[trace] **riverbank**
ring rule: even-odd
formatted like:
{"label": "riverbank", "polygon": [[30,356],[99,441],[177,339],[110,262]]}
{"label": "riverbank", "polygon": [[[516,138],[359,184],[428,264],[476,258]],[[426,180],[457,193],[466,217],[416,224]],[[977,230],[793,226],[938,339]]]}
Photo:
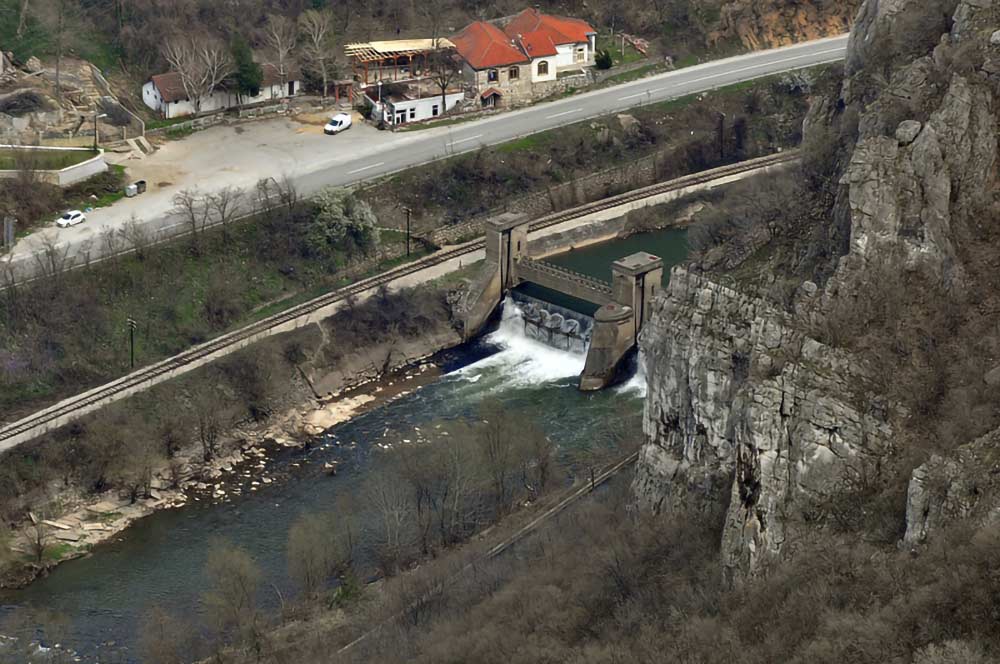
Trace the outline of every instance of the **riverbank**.
{"label": "riverbank", "polygon": [[[50,486],[45,493],[46,508],[28,509],[29,517],[8,535],[14,560],[0,576],[0,589],[22,588],[64,562],[87,556],[94,547],[114,539],[137,521],[162,510],[179,508],[189,504],[224,502],[275,481],[268,474],[268,462],[285,450],[307,447],[327,429],[400,397],[439,375],[433,360],[435,354],[463,343],[445,311],[426,321],[422,335],[372,335],[366,343],[360,338],[348,356],[330,357],[330,347],[346,334],[344,319],[358,314],[360,307],[346,313],[342,311],[319,323],[283,335],[281,347],[298,349],[307,356],[275,391],[281,393],[279,411],[262,422],[244,419],[219,435],[211,458],[205,461],[205,449],[199,435],[189,436],[182,448],[148,468],[148,480],[131,494],[119,488],[93,495],[65,483]],[[444,297],[457,278],[453,275],[427,287],[434,297]],[[178,384],[172,391],[185,392],[189,386]],[[247,489],[236,486],[249,481]]]}

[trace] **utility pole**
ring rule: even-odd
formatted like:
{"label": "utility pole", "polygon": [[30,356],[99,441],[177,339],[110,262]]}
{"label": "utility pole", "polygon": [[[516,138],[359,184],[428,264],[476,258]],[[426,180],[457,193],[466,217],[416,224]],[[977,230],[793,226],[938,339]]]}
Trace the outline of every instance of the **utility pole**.
{"label": "utility pole", "polygon": [[404,207],[406,214],[406,254],[409,258],[411,252],[410,248],[411,220],[411,214],[412,210],[408,207]]}
{"label": "utility pole", "polygon": [[719,122],[718,125],[718,140],[720,161],[725,161],[725,124],[726,114],[722,112],[719,112],[718,117]]}
{"label": "utility pole", "polygon": [[132,318],[130,316],[127,320],[127,325],[129,329],[130,345],[130,366],[133,370],[135,366],[134,339],[134,334],[138,323]]}
{"label": "utility pole", "polygon": [[15,237],[15,228],[17,221],[15,218],[7,216],[3,218],[3,232],[2,239],[3,241],[2,246],[9,248],[14,247]]}

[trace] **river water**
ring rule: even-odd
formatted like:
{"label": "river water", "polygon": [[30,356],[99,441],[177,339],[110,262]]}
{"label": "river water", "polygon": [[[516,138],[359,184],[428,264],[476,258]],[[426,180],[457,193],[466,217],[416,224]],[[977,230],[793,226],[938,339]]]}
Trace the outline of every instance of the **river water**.
{"label": "river water", "polygon": [[[419,429],[439,420],[471,417],[484,397],[496,398],[508,409],[539,425],[563,451],[590,444],[612,423],[641,412],[645,386],[641,373],[624,385],[604,392],[584,394],[575,389],[585,358],[583,353],[555,349],[527,336],[516,305],[507,304],[498,329],[479,341],[441,355],[442,378],[329,430],[312,449],[283,452],[269,463],[268,475],[277,480],[224,503],[194,503],[183,508],[160,512],[138,522],[114,540],[94,548],[91,556],[66,563],[25,589],[0,595],[0,624],[31,623],[32,610],[40,610],[60,616],[60,640],[89,660],[111,649],[132,659],[142,617],[155,605],[196,620],[201,611],[200,596],[207,583],[203,570],[209,546],[216,537],[236,543],[251,554],[264,573],[264,587],[275,587],[287,597],[292,593],[286,562],[286,539],[289,526],[303,512],[331,511],[345,495],[364,523],[366,507],[359,501],[363,479],[384,457],[381,445],[395,433],[420,439]],[[683,237],[670,230],[599,245],[548,260],[597,275],[603,263],[604,278],[610,279],[609,255],[616,259],[642,249],[656,254],[666,245],[683,247]],[[328,461],[340,462],[340,472],[332,478],[321,469]],[[664,262],[670,265],[682,259],[684,250]],[[37,633],[20,631],[19,636],[39,637]]]}

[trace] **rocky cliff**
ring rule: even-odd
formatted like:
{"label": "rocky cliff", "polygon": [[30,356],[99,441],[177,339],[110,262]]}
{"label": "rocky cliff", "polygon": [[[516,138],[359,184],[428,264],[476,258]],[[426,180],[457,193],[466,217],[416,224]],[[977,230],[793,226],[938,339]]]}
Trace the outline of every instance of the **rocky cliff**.
{"label": "rocky cliff", "polygon": [[946,456],[935,455],[914,471],[908,487],[906,510],[906,529],[901,546],[913,548],[923,543],[939,529],[957,520],[971,520],[975,528],[991,524],[1000,524],[1000,431],[994,431]]}
{"label": "rocky cliff", "polygon": [[718,29],[710,34],[708,42],[713,43],[723,39],[737,39],[747,48],[753,50],[783,46],[798,42],[841,34],[849,30],[861,0],[808,0],[797,2],[788,2],[784,0],[735,0],[724,3],[719,11],[720,19]]}
{"label": "rocky cliff", "polygon": [[732,577],[745,576],[776,557],[802,521],[794,515],[859,479],[888,452],[891,437],[884,407],[867,392],[869,380],[863,367],[845,352],[827,347],[797,330],[792,318],[759,298],[750,296],[678,268],[642,334],[649,388],[644,423],[647,444],[643,447],[634,488],[639,504],[658,513],[708,500],[728,505],[723,536],[723,566]]}
{"label": "rocky cliff", "polygon": [[[769,302],[754,285],[794,275],[772,274],[765,258],[757,269],[765,277],[730,287],[728,277],[677,270],[642,338],[649,383],[643,447],[634,487],[639,504],[660,513],[690,504],[725,506],[721,563],[734,579],[753,575],[780,556],[817,505],[828,505],[882,475],[884,465],[905,466],[899,442],[931,437],[943,450],[964,443],[931,436],[900,403],[900,391],[885,373],[892,364],[874,350],[879,344],[823,344],[814,331],[836,325],[845,310],[869,302],[888,273],[904,284],[910,274],[965,301],[993,302],[988,292],[964,295],[996,270],[995,249],[985,213],[996,207],[1000,84],[1000,6],[995,0],[865,0],[853,31],[840,96],[816,99],[805,125],[807,150],[830,144],[829,156],[805,155],[831,161],[825,233],[811,233],[809,242],[827,236],[833,267],[820,284],[799,280],[790,304]],[[916,545],[944,521],[960,517],[995,518],[1000,500],[1000,482],[982,472],[998,437],[994,435],[927,461],[914,472],[909,488],[905,544]],[[882,320],[904,371],[920,357],[941,363],[945,353],[923,319],[916,320],[911,338],[897,332],[913,321]],[[936,369],[939,383],[918,406],[929,411],[948,398],[948,377]],[[962,323],[951,321],[952,335],[963,333]],[[882,331],[862,328],[859,335],[878,336]]]}

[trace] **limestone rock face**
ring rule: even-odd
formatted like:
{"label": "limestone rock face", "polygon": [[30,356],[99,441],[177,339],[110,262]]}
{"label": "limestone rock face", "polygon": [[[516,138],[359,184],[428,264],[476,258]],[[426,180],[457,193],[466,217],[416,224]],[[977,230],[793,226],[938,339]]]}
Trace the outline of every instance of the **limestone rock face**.
{"label": "limestone rock face", "polygon": [[848,30],[860,4],[860,0],[802,0],[795,2],[784,0],[731,0],[721,7],[719,30],[710,37],[710,41],[717,41],[724,38],[737,38],[747,48],[754,50],[788,45],[797,42],[841,34]]}
{"label": "limestone rock face", "polygon": [[779,555],[787,538],[799,525],[796,515],[813,500],[819,500],[886,451],[890,434],[884,413],[864,393],[865,373],[848,355],[819,343],[796,330],[787,316],[762,301],[678,268],[642,334],[648,384],[644,426],[647,442],[641,453],[633,490],[640,506],[658,513],[706,500],[728,504],[722,546],[724,567],[733,579],[748,577]]}
{"label": "limestone rock face", "polygon": [[[877,88],[874,100],[870,81],[862,77],[852,78],[866,64],[871,41],[878,29],[891,33],[891,21],[902,13],[916,11],[918,0],[868,0],[862,9],[849,46],[845,101],[863,109],[859,118],[858,140],[841,182],[848,190],[851,227],[850,254],[843,258],[833,288],[849,286],[852,281],[863,278],[873,259],[883,261],[889,256],[903,260],[899,267],[927,269],[948,284],[960,285],[962,271],[955,254],[954,241],[965,230],[960,226],[976,216],[972,213],[990,192],[998,160],[997,107],[992,91],[977,78],[959,74],[941,76],[944,69],[931,54],[895,68],[887,86]],[[965,26],[972,25],[981,19],[974,0],[961,3],[966,9]],[[956,14],[953,32],[943,36],[943,43],[955,43],[959,20]]]}
{"label": "limestone rock face", "polygon": [[[841,95],[817,98],[805,122],[806,146],[811,132],[834,132],[845,147],[835,155],[829,250],[836,255],[817,283],[801,284],[789,313],[711,278],[676,269],[669,287],[658,299],[642,335],[648,385],[644,425],[645,437],[633,489],[639,506],[658,512],[713,503],[726,509],[721,562],[734,580],[756,574],[781,556],[812,505],[842,493],[858,477],[876,472],[891,446],[890,408],[875,391],[863,361],[820,343],[804,332],[838,310],[828,305],[871,292],[864,288],[886,271],[916,270],[959,289],[966,279],[959,248],[983,221],[982,209],[996,190],[999,160],[997,134],[1000,99],[982,64],[997,55],[987,42],[1000,23],[1000,1],[959,0],[950,33],[926,35],[927,52],[907,55],[878,53],[884,39],[909,35],[915,25],[945,25],[925,0],[864,0],[852,33]],[[906,544],[915,546],[948,518],[994,518],[1000,505],[1000,470],[987,478],[972,469],[997,467],[981,441],[947,459],[934,458],[914,474],[909,493]]]}
{"label": "limestone rock face", "polygon": [[945,457],[937,455],[913,471],[907,492],[906,531],[900,547],[914,548],[934,535],[935,531],[955,520],[968,519],[978,526],[1000,523],[1000,431],[994,431]]}

